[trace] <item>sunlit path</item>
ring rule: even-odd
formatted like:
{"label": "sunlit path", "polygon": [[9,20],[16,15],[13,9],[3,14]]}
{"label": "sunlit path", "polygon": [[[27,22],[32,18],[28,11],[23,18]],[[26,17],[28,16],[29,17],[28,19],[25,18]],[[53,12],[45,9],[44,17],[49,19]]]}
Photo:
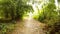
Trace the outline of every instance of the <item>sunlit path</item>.
{"label": "sunlit path", "polygon": [[31,14],[33,13],[30,13],[29,17],[20,22],[21,21],[17,22],[17,23],[15,27],[16,27],[15,30],[11,33],[14,34],[46,34],[44,30],[43,29],[45,26],[45,24],[41,23],[36,20],[33,19]]}
{"label": "sunlit path", "polygon": [[25,19],[23,23],[18,23],[16,24],[16,28],[12,34],[46,34],[43,29],[43,28],[45,25],[41,23],[39,23],[39,22],[32,19],[30,20]]}

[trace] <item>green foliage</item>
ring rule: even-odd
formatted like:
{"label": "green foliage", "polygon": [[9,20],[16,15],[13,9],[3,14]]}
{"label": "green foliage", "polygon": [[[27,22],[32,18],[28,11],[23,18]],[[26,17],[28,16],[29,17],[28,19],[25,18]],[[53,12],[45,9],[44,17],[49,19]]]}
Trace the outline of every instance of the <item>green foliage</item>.
{"label": "green foliage", "polygon": [[[44,5],[42,10],[42,13],[39,13],[39,17],[38,19],[40,22],[48,24],[48,26],[51,26],[49,27],[49,31],[47,32],[47,34],[56,34],[56,32],[57,32],[57,34],[59,34],[60,29],[58,30],[60,24],[60,21],[59,20],[60,20],[60,13],[58,11],[55,11],[56,10],[56,7],[53,0],[52,0],[48,4],[46,4],[46,6]],[[59,13],[59,16],[58,13]],[[59,25],[56,24],[59,24]],[[58,31],[58,32],[57,32]]]}
{"label": "green foliage", "polygon": [[30,12],[31,9],[32,11],[32,7],[26,4],[27,2],[27,0],[0,0],[0,27],[1,31],[0,29],[0,34],[6,34],[6,32],[9,32],[14,29],[15,24],[12,23],[16,21],[13,20],[22,19],[22,17],[25,13]]}
{"label": "green foliage", "polygon": [[6,34],[7,32],[11,32],[14,28],[15,24],[11,23],[0,23],[0,34]]}
{"label": "green foliage", "polygon": [[23,13],[30,12],[31,9],[32,11],[32,7],[26,4],[27,0],[23,1],[24,0],[8,0],[4,1],[6,0],[1,0],[0,3],[0,7],[1,5],[0,10],[0,19],[4,19],[11,20],[18,19],[22,19],[22,16],[25,14]]}
{"label": "green foliage", "polygon": [[[33,11],[32,7],[26,4],[26,2],[29,0],[0,0],[0,27],[1,31],[0,29],[0,34],[5,34],[7,31],[15,29],[14,28],[14,24],[10,21],[13,20],[18,19],[22,19],[22,17],[28,13],[28,12]],[[33,16],[33,17],[43,23],[45,23],[49,25],[50,27],[51,25],[49,32],[51,34],[52,31],[56,31],[56,30],[60,31],[56,28],[59,28],[60,23],[60,11],[58,16],[58,11],[54,11],[56,10],[56,7],[54,3],[54,0],[49,0],[50,2],[43,6],[42,10],[37,10],[39,11],[37,15]],[[58,23],[59,25],[57,25]],[[41,12],[40,13],[40,11],[41,11]],[[3,24],[3,22],[4,22],[4,23]],[[7,23],[6,24],[6,22],[7,22]],[[9,24],[9,22],[10,22],[10,23]],[[56,26],[56,27],[55,28],[55,26]]]}
{"label": "green foliage", "polygon": [[58,12],[54,11],[56,8],[54,4],[52,3],[48,3],[47,6],[42,9],[43,11],[40,15],[38,19],[40,21],[46,23],[50,23],[48,22],[52,23],[51,22],[53,23],[57,21],[58,19]]}

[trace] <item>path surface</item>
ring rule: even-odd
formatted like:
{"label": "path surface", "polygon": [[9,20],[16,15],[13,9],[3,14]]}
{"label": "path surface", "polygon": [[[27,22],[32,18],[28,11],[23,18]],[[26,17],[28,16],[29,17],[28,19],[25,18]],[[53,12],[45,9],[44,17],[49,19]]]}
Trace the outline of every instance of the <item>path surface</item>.
{"label": "path surface", "polygon": [[45,25],[45,24],[39,22],[33,19],[24,19],[26,20],[22,20],[24,21],[19,23],[20,22],[18,22],[15,27],[16,27],[14,31],[13,30],[12,34],[46,34],[43,29]]}

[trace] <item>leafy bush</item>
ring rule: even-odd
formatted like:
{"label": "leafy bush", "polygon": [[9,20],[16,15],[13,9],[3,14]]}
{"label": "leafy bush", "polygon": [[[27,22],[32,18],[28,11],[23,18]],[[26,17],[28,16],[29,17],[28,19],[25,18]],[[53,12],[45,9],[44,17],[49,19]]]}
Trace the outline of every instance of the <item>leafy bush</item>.
{"label": "leafy bush", "polygon": [[5,33],[13,31],[15,24],[11,23],[0,23],[0,34],[7,34]]}

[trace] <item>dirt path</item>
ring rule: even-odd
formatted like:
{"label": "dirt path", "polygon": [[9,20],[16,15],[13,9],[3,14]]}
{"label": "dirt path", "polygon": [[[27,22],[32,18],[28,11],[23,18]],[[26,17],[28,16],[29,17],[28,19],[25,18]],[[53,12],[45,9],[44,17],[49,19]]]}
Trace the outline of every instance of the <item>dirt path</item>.
{"label": "dirt path", "polygon": [[46,34],[44,30],[43,29],[45,25],[45,24],[39,22],[33,19],[27,20],[29,19],[25,19],[24,21],[20,23],[18,22],[15,27],[16,27],[14,31],[13,30],[12,34]]}

